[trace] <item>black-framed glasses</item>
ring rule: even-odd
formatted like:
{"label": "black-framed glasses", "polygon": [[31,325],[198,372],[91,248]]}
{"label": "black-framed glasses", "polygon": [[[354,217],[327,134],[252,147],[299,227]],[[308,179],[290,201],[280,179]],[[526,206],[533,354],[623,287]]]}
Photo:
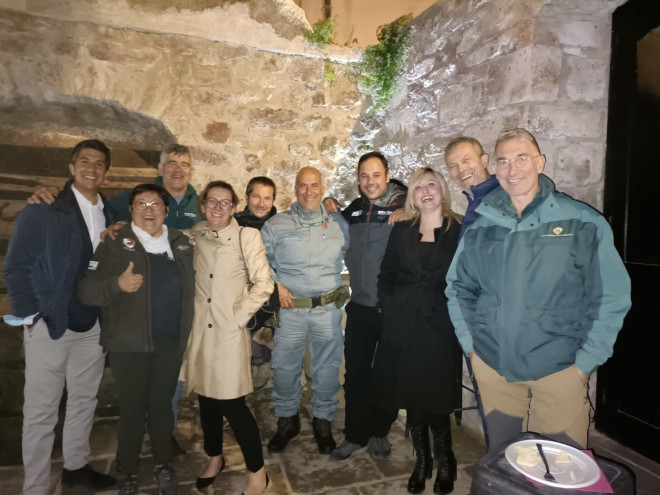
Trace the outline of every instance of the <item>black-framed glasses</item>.
{"label": "black-framed glasses", "polygon": [[516,166],[521,166],[531,162],[532,160],[543,155],[539,155],[533,156],[522,154],[513,159],[513,161],[505,158],[502,158],[495,160],[495,166],[499,168],[510,166],[512,164]]}
{"label": "black-framed glasses", "polygon": [[203,203],[206,207],[212,209],[218,208],[225,210],[229,209],[235,205],[234,203],[226,199],[218,200],[214,198],[208,198],[203,201]]}
{"label": "black-framed glasses", "polygon": [[144,202],[146,201],[134,201],[133,205],[138,211],[142,211],[150,207],[153,211],[161,211],[164,207],[164,203],[160,201]]}

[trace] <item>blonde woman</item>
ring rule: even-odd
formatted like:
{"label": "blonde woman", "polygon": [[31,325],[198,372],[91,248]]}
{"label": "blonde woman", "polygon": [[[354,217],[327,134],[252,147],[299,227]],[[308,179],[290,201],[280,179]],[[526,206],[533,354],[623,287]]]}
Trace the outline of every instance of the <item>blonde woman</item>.
{"label": "blonde woman", "polygon": [[382,407],[392,410],[405,409],[417,458],[416,466],[408,482],[408,490],[411,494],[424,492],[425,480],[432,477],[433,461],[430,450],[429,425],[434,437],[435,457],[438,464],[437,477],[434,484],[434,493],[451,493],[456,475],[456,461],[451,447],[450,414],[454,408],[453,396],[456,361],[461,355],[449,316],[444,292],[446,285],[445,278],[458,243],[461,217],[452,211],[447,184],[442,175],[430,168],[417,169],[411,176],[405,208],[410,220],[396,224],[391,233],[379,276],[378,295],[383,314],[384,326],[372,369],[373,400]]}
{"label": "blonde woman", "polygon": [[[241,449],[249,475],[249,482],[244,495],[261,495],[269,483],[265,469],[260,436],[256,421],[245,402],[245,396],[253,391],[251,367],[251,338],[246,326],[251,317],[269,297],[274,287],[261,236],[258,230],[248,227],[239,227],[234,215],[238,198],[231,185],[223,181],[214,181],[208,184],[200,196],[200,210],[207,219],[191,229],[191,240],[194,245],[195,291],[194,321],[182,367],[181,380],[188,382],[188,391],[198,393],[201,422],[204,435],[204,448],[209,458],[207,466],[197,479],[196,487],[201,490],[213,484],[217,475],[224,469],[222,417],[226,417]],[[248,275],[253,286],[247,288]]]}

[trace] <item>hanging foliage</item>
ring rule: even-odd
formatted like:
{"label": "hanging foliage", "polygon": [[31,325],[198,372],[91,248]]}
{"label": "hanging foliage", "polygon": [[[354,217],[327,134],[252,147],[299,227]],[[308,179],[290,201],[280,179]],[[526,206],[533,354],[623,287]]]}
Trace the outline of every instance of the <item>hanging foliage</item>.
{"label": "hanging foliage", "polygon": [[330,18],[316,22],[312,27],[312,31],[308,30],[305,33],[305,38],[310,42],[322,47],[327,45],[333,42],[334,18],[330,17]]}
{"label": "hanging foliage", "polygon": [[398,77],[403,71],[408,53],[408,41],[412,28],[410,24],[412,13],[400,17],[390,24],[379,26],[377,34],[379,44],[369,46],[365,49],[362,62],[358,64],[359,78],[359,87],[362,92],[371,96],[375,104],[371,111],[377,112],[383,109],[395,91]]}

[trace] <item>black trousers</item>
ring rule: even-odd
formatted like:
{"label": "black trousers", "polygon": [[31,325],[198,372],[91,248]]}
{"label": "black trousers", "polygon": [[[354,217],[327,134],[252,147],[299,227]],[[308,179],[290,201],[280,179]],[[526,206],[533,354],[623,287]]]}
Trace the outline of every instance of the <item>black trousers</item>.
{"label": "black trousers", "polygon": [[369,397],[369,387],[371,367],[378,342],[382,331],[383,317],[376,307],[364,306],[351,301],[346,307],[347,318],[345,332],[344,352],[345,358],[345,378],[344,382],[345,400],[345,437],[347,441],[361,445],[366,445],[370,437],[385,437],[398,414],[397,410],[385,410],[373,404]]}
{"label": "black trousers", "polygon": [[117,432],[118,442],[117,456],[123,470],[129,474],[139,474],[139,459],[145,427],[145,418],[151,442],[152,453],[156,464],[163,464],[171,460],[171,438],[173,427],[172,397],[177,385],[177,381],[182,362],[182,353],[178,340],[154,340],[154,352],[109,352],[110,365],[118,390],[120,413]]}
{"label": "black trousers", "polygon": [[222,420],[223,416],[227,419],[243,454],[247,469],[251,472],[256,472],[264,466],[263,454],[260,435],[256,421],[245,402],[245,396],[228,400],[220,400],[198,395],[201,423],[204,435],[204,451],[211,457],[221,455],[223,451],[223,429]]}

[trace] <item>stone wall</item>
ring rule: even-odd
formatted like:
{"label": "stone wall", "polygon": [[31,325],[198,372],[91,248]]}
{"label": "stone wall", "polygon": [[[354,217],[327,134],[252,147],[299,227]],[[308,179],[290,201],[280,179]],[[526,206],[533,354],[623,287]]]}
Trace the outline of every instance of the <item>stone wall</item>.
{"label": "stone wall", "polygon": [[[405,180],[414,168],[430,165],[446,174],[443,148],[454,136],[469,135],[478,138],[488,152],[492,152],[497,134],[506,129],[523,126],[535,134],[547,159],[546,172],[562,190],[598,208],[602,207],[610,51],[611,13],[623,0],[589,0],[580,2],[537,0],[522,2],[511,0],[448,0],[438,2],[413,21],[414,28],[406,71],[399,81],[399,88],[383,116],[371,115],[367,104],[351,139],[351,148],[338,169],[338,176],[354,175],[356,157],[370,147],[380,148],[391,160],[392,172],[395,177]],[[346,201],[354,194],[353,185],[337,184],[332,192]],[[457,210],[462,212],[467,203],[454,186],[452,190]]]}
{"label": "stone wall", "polygon": [[[196,171],[192,183],[198,190],[208,181],[221,178],[233,184],[241,197],[248,179],[256,175],[269,175],[278,185],[277,207],[286,210],[293,199],[293,179],[300,166],[315,165],[324,171],[328,184],[345,149],[361,108],[362,98],[348,72],[360,53],[344,47],[331,46],[323,50],[304,41],[303,30],[309,26],[301,10],[290,0],[176,0],[163,9],[160,1],[136,1],[64,0],[59,2],[0,0],[0,264],[12,231],[16,212],[25,205],[25,200],[40,183],[61,185],[66,181],[68,151],[79,140],[94,137],[105,140],[113,150],[113,166],[104,188],[110,192],[153,179],[159,148],[176,140],[191,147]],[[0,438],[0,464],[19,462],[23,370],[22,332],[0,323]],[[112,386],[102,386],[100,410],[112,405]],[[0,315],[10,313],[6,292],[0,285]],[[324,74],[334,73],[333,82]]]}
{"label": "stone wall", "polygon": [[[612,12],[625,0],[534,0],[523,2],[512,0],[447,0],[438,2],[414,20],[406,71],[399,79],[398,89],[387,109],[376,115],[367,101],[350,141],[350,147],[337,170],[337,178],[356,176],[356,162],[361,153],[378,148],[389,158],[392,176],[405,181],[414,169],[428,165],[449,177],[444,161],[444,147],[454,136],[467,135],[479,138],[487,152],[492,153],[497,135],[506,128],[525,127],[535,135],[547,160],[545,172],[555,181],[558,189],[601,210],[603,201]],[[355,197],[355,185],[349,181],[337,180],[330,192],[343,203]],[[459,189],[450,181],[454,210],[462,212],[468,204]],[[468,426],[480,429],[478,414],[468,413],[462,417]],[[473,394],[464,390],[464,406],[475,405]],[[596,388],[593,374],[590,388],[593,402]],[[464,383],[470,383],[466,372]]]}
{"label": "stone wall", "polygon": [[[128,136],[119,135],[115,129],[105,129],[102,120],[93,125],[81,125],[71,138],[53,121],[50,126],[39,125],[39,107],[48,102],[74,99],[69,111],[76,115],[75,102],[90,99],[157,120],[180,142],[192,146],[196,168],[193,184],[198,188],[213,178],[224,178],[242,190],[251,175],[270,175],[281,189],[278,206],[287,208],[292,198],[292,176],[301,165],[312,164],[332,174],[360,110],[361,97],[352,81],[346,77],[347,65],[355,58],[355,52],[343,48],[343,59],[338,60],[339,49],[335,49],[334,58],[304,55],[309,46],[300,34],[297,39],[300,50],[279,54],[268,46],[261,49],[190,35],[180,35],[104,26],[95,23],[54,19],[55,13],[49,12],[47,17],[6,10],[0,12],[0,63],[0,131],[2,144],[14,144],[18,140],[36,142],[47,140],[43,133],[46,126],[62,139],[48,139],[66,147],[82,136],[98,136],[107,140],[111,146],[122,147],[144,133],[138,126],[126,129]],[[249,18],[236,26],[254,28],[264,25]],[[337,78],[331,83],[323,74],[329,65]],[[25,115],[25,121],[4,118],[8,113]],[[24,105],[36,110],[36,114],[23,112]],[[282,38],[282,45],[295,43]],[[88,2],[80,2],[81,8],[88,8]],[[261,28],[270,33],[272,26]],[[134,16],[145,15],[136,10]]]}

